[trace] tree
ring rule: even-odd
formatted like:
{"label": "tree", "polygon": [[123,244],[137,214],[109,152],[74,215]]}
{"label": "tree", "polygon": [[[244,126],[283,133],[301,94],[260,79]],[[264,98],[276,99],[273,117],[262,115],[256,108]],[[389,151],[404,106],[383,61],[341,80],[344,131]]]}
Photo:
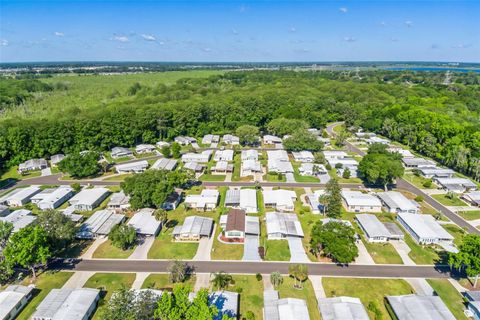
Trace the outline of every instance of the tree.
{"label": "tree", "polygon": [[58,211],[54,210],[46,210],[38,214],[37,222],[46,232],[48,236],[50,247],[52,250],[52,254],[57,254],[61,251],[67,248],[68,245],[74,240],[75,236],[77,230],[76,225],[72,220],[65,215]]}
{"label": "tree", "polygon": [[78,152],[67,155],[63,160],[59,162],[58,167],[62,172],[68,173],[71,177],[78,178],[83,178],[93,176],[100,171],[100,166],[98,162],[99,154],[96,152],[91,151],[83,154],[81,154]]}
{"label": "tree", "polygon": [[480,273],[480,235],[470,234],[463,237],[462,242],[459,247],[459,252],[457,253],[450,254],[448,261],[449,265],[459,270],[464,269],[468,277],[475,277],[474,286],[476,287]]}
{"label": "tree", "polygon": [[318,152],[314,153],[314,159],[315,163],[321,164],[325,164],[326,162],[326,160],[324,154],[321,152]]}
{"label": "tree", "polygon": [[106,309],[102,315],[102,319],[109,320],[148,320],[153,319],[155,310],[157,305],[157,301],[161,298],[159,296],[150,290],[144,290],[140,291],[132,290],[123,287],[113,293],[110,299],[107,303]]}
{"label": "tree", "polygon": [[175,260],[170,264],[169,269],[170,275],[169,273],[170,281],[173,283],[183,282],[186,281],[189,276],[190,276],[191,270],[187,263],[177,260]]}
{"label": "tree", "polygon": [[123,250],[126,250],[132,247],[135,243],[137,234],[135,228],[128,225],[122,224],[120,225],[115,225],[109,233],[108,238],[114,246],[119,248]]}
{"label": "tree", "polygon": [[77,193],[80,192],[82,188],[80,184],[78,183],[72,183],[70,186],[76,194]]}
{"label": "tree", "polygon": [[155,319],[170,320],[187,320],[191,319],[206,320],[210,320],[218,315],[218,309],[214,306],[209,306],[208,295],[208,291],[205,289],[200,289],[196,294],[193,300],[189,300],[190,287],[181,285],[173,287],[173,292],[170,294],[163,294],[157,304],[154,315]]}
{"label": "tree", "polygon": [[38,265],[47,263],[47,261],[51,256],[51,250],[49,246],[49,241],[47,232],[41,226],[28,226],[21,229],[10,237],[9,241],[4,250],[5,259],[9,265],[19,265],[32,271],[33,277],[36,280],[36,274],[35,269]]}
{"label": "tree", "polygon": [[350,134],[349,133],[347,130],[343,129],[341,129],[335,136],[335,141],[337,145],[341,146],[345,145],[345,143]]}
{"label": "tree", "polygon": [[128,177],[120,185],[126,194],[130,196],[130,202],[132,209],[138,209],[148,207],[160,208],[170,194],[177,188],[186,184],[190,177],[185,171],[176,171],[170,172],[162,170],[148,170],[148,171]]}
{"label": "tree", "polygon": [[394,154],[389,152],[385,152],[382,148],[374,144],[370,148],[368,153],[360,162],[358,169],[361,177],[369,183],[377,185],[382,185],[386,191],[387,189],[387,185],[392,183],[397,178],[403,176],[404,172],[404,168],[401,161],[398,156],[398,154]]}
{"label": "tree", "polygon": [[275,271],[276,272],[272,272],[270,276],[270,280],[274,288],[276,288],[283,283],[283,277],[280,273]]}
{"label": "tree", "polygon": [[216,289],[218,289],[222,290],[228,287],[233,281],[233,277],[229,274],[226,273],[222,271],[213,274],[213,278],[211,282]]}
{"label": "tree", "polygon": [[259,131],[258,127],[250,125],[241,125],[243,126],[239,126],[236,130],[236,134],[239,138],[241,144],[246,145],[254,145],[258,144]]}
{"label": "tree", "polygon": [[312,226],[310,246],[313,253],[317,256],[321,254],[330,258],[335,262],[345,264],[352,262],[358,255],[358,249],[355,243],[355,232],[353,228],[341,222],[333,221],[323,224],[320,220]]}
{"label": "tree", "polygon": [[172,157],[176,159],[180,158],[181,154],[181,145],[179,143],[175,142],[173,142],[171,146],[171,151]]}
{"label": "tree", "polygon": [[272,120],[267,124],[267,128],[268,132],[274,135],[282,136],[292,134],[300,129],[304,130],[308,130],[308,125],[305,121],[298,119],[277,118]]}
{"label": "tree", "polygon": [[154,216],[157,221],[161,221],[163,226],[164,225],[165,225],[168,220],[168,214],[167,210],[163,209],[158,209],[154,211]]}
{"label": "tree", "polygon": [[349,179],[351,175],[350,169],[347,167],[346,167],[343,172],[342,177],[345,179]]}
{"label": "tree", "polygon": [[314,151],[320,151],[324,147],[323,142],[319,141],[315,135],[307,130],[303,129],[304,130],[298,130],[289,137],[283,140],[283,145],[287,151],[301,151],[305,150]]}
{"label": "tree", "polygon": [[338,218],[341,216],[342,204],[341,190],[340,186],[335,178],[331,178],[327,183],[324,196],[322,198],[322,202],[325,208],[326,214],[329,218]]}
{"label": "tree", "polygon": [[166,145],[165,145],[161,148],[161,152],[162,154],[165,158],[169,158],[171,155],[171,150],[170,146]]}
{"label": "tree", "polygon": [[7,221],[4,221],[0,220],[0,254],[2,249],[6,246],[7,242],[7,241],[12,233],[14,228],[13,224]]}
{"label": "tree", "polygon": [[[308,268],[306,265],[302,264],[297,264],[293,265],[289,265],[289,273],[294,279],[294,287],[303,288],[303,282],[308,279]],[[297,283],[298,280],[298,285]]]}

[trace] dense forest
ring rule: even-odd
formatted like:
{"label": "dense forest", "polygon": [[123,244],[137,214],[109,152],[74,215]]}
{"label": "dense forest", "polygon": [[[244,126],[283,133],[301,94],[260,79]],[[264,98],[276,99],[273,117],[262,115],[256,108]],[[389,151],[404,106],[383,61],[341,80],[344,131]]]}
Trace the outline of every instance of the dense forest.
{"label": "dense forest", "polygon": [[[432,72],[384,71],[306,71],[302,72],[286,71],[261,71],[229,72],[204,78],[187,78],[178,80],[173,85],[132,83],[126,90],[105,93],[105,98],[98,102],[96,107],[81,109],[70,106],[62,110],[52,110],[50,114],[32,115],[25,117],[10,117],[0,120],[0,159],[7,167],[33,157],[43,157],[62,152],[68,152],[90,149],[101,151],[107,150],[114,146],[132,146],[141,142],[156,142],[159,138],[168,140],[178,135],[202,136],[207,133],[231,133],[239,126],[245,124],[254,125],[267,132],[267,125],[272,119],[285,118],[305,120],[311,127],[321,128],[331,121],[344,120],[350,125],[361,126],[405,144],[422,153],[475,178],[480,179],[480,75],[471,73],[459,73],[454,75],[450,83],[443,84],[444,73]],[[21,92],[30,92],[17,83],[24,80],[8,79],[1,82],[3,88],[7,88],[10,94],[4,96],[2,89],[2,100],[9,101],[11,109],[28,97],[16,99],[15,87]],[[55,85],[50,84],[38,90],[65,90],[68,95],[69,87]]]}

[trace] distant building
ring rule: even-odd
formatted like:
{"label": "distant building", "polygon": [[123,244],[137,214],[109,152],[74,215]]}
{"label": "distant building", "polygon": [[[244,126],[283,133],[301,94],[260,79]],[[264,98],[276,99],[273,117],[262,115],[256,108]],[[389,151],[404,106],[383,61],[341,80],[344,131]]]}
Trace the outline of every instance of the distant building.
{"label": "distant building", "polygon": [[266,144],[273,144],[282,143],[282,139],[279,137],[272,135],[266,135],[264,136],[263,137],[263,143]]}
{"label": "distant building", "polygon": [[57,166],[59,162],[61,162],[65,157],[65,155],[63,154],[55,154],[57,155],[52,155],[50,158],[50,162],[52,166]]}
{"label": "distant building", "polygon": [[264,299],[263,320],[289,320],[293,319],[298,320],[308,320],[310,319],[307,305],[306,301],[302,299],[292,298],[286,298],[280,299],[279,296],[278,291],[272,290],[264,290]]}
{"label": "distant building", "polygon": [[435,162],[430,160],[429,160],[422,158],[414,157],[412,158],[403,158],[402,160],[403,164],[406,169],[418,169],[428,167],[432,167],[436,166]]}
{"label": "distant building", "polygon": [[442,187],[444,190],[456,193],[461,193],[478,190],[477,189],[477,184],[468,179],[464,178],[433,178],[434,182]]}
{"label": "distant building", "polygon": [[191,137],[185,136],[177,136],[179,137],[175,137],[174,140],[175,142],[180,144],[181,145],[190,145],[188,144],[196,143],[197,141],[196,139]]}
{"label": "distant building", "polygon": [[34,288],[20,285],[10,285],[0,292],[0,319],[5,320],[16,319],[17,316],[33,296],[32,292]]}
{"label": "distant building", "polygon": [[386,301],[389,305],[390,310],[392,311],[395,318],[399,320],[423,320],[427,319],[450,320],[455,320],[455,318],[439,296],[433,296],[410,294],[411,295],[393,296],[386,296]]}
{"label": "distant building", "polygon": [[379,199],[373,195],[367,194],[357,191],[342,191],[343,204],[346,210],[350,212],[382,212],[382,205]]}
{"label": "distant building", "polygon": [[480,206],[480,191],[474,191],[472,192],[466,193],[462,195],[462,199],[463,199],[469,203],[473,206]]}
{"label": "distant building", "polygon": [[253,160],[257,161],[259,158],[258,151],[254,149],[250,149],[248,150],[242,150],[241,155],[241,160],[244,161],[249,160]]}
{"label": "distant building", "polygon": [[186,163],[188,162],[205,163],[209,162],[212,152],[212,150],[206,150],[201,153],[189,153],[183,154],[181,158],[182,162]]}
{"label": "distant building", "polygon": [[341,297],[323,298],[318,298],[318,304],[322,318],[324,320],[345,320],[349,319],[354,320],[368,320],[370,319],[366,310],[359,298],[340,296]]}
{"label": "distant building", "polygon": [[77,238],[86,239],[96,238],[98,236],[105,236],[109,234],[112,228],[116,225],[121,223],[125,219],[125,215],[115,213],[113,210],[98,210],[84,222],[77,233]]}
{"label": "distant building", "polygon": [[392,146],[387,149],[387,150],[392,153],[396,153],[400,154],[402,158],[412,158],[415,156],[409,150],[401,148],[401,147]]}
{"label": "distant building", "polygon": [[107,205],[107,209],[112,210],[114,210],[118,212],[122,212],[130,208],[130,196],[126,195],[123,191],[119,191],[121,192],[113,193]]}
{"label": "distant building", "polygon": [[74,195],[74,192],[72,188],[68,186],[60,186],[60,187],[52,189],[50,193],[46,194],[40,201],[36,203],[39,209],[44,210],[52,209],[56,209],[64,203]]}
{"label": "distant building", "polygon": [[142,160],[140,161],[132,162],[121,164],[119,164],[115,166],[115,170],[120,174],[131,173],[139,173],[143,172],[147,169],[149,165],[147,161],[146,160]]}
{"label": "distant building", "polygon": [[423,177],[428,178],[452,178],[456,172],[451,169],[446,168],[430,167],[425,167],[423,168],[419,168],[418,170]]}
{"label": "distant building", "polygon": [[213,227],[214,222],[212,218],[203,217],[199,216],[189,216],[184,219],[183,225],[178,225],[174,227],[172,234],[176,240],[185,241],[197,241],[204,237],[210,237]]}
{"label": "distant building", "polygon": [[166,147],[170,147],[170,143],[163,141],[158,141],[156,144],[157,147],[160,148]]}
{"label": "distant building", "polygon": [[69,203],[74,206],[75,210],[82,211],[90,211],[94,209],[99,205],[107,198],[110,193],[108,189],[101,187],[97,187],[99,188],[84,189],[77,194],[69,200]]}
{"label": "distant building", "polygon": [[205,189],[198,195],[187,195],[184,202],[186,207],[189,208],[198,210],[203,211],[211,211],[215,209],[217,205],[219,197],[219,191],[212,189]]}
{"label": "distant building", "polygon": [[294,156],[295,161],[300,162],[310,163],[314,162],[315,159],[313,154],[309,151],[301,151],[299,152],[292,152],[293,158]]}
{"label": "distant building", "polygon": [[371,214],[356,214],[355,218],[364,233],[366,238],[368,242],[386,242],[390,240],[396,240],[403,239],[404,236],[400,229],[394,224],[387,225],[387,223],[382,223],[375,215]]}
{"label": "distant building", "polygon": [[278,189],[276,190],[264,190],[263,193],[264,205],[268,208],[274,208],[279,211],[294,211],[295,206],[294,202],[297,198],[295,191],[289,190]]}
{"label": "distant building", "polygon": [[39,305],[37,307],[31,319],[34,320],[45,320],[68,319],[90,319],[95,311],[98,302],[100,298],[100,290],[87,288],[73,289],[52,289]]}
{"label": "distant building", "polygon": [[207,145],[214,143],[218,143],[220,140],[220,136],[218,135],[208,134],[204,136],[202,140],[202,144]]}
{"label": "distant building", "polygon": [[374,136],[375,137],[371,137],[365,140],[367,144],[375,144],[375,143],[387,145],[390,143],[390,140]]}
{"label": "distant building", "polygon": [[158,159],[151,167],[151,169],[162,170],[171,171],[175,170],[176,167],[178,162],[176,159],[172,159],[162,158],[163,159]]}
{"label": "distant building", "polygon": [[115,159],[126,157],[131,157],[133,156],[133,152],[130,149],[122,147],[113,147],[111,151],[111,157]]}
{"label": "distant building", "polygon": [[11,207],[18,207],[23,206],[31,201],[31,198],[42,190],[37,186],[31,186],[24,188],[18,188],[11,192],[5,195],[0,198],[0,204],[5,204]]}
{"label": "distant building", "polygon": [[19,164],[18,168],[18,172],[21,173],[25,173],[29,171],[43,170],[44,169],[48,168],[48,164],[46,160],[44,159],[31,159],[29,160],[28,160],[23,163]]}
{"label": "distant building", "polygon": [[128,220],[127,225],[131,226],[135,229],[138,234],[149,236],[157,236],[161,228],[161,222],[156,219],[154,214],[155,210],[150,208],[143,208],[138,211]]}
{"label": "distant building", "polygon": [[239,145],[240,143],[239,137],[229,134],[227,134],[223,136],[223,142],[228,145]]}
{"label": "distant building", "polygon": [[402,212],[411,213],[420,213],[420,205],[416,202],[405,197],[402,193],[394,191],[389,191],[387,192],[377,193],[377,195],[389,213],[398,213]]}
{"label": "distant building", "polygon": [[348,157],[348,154],[344,151],[328,150],[324,150],[326,151],[323,151],[324,156],[327,161],[330,159],[342,159]]}
{"label": "distant building", "polygon": [[190,170],[194,172],[198,173],[203,171],[205,167],[205,165],[195,162],[186,162],[183,167],[183,169],[188,170]]}
{"label": "distant building", "polygon": [[328,172],[325,167],[325,166],[321,164],[307,163],[302,163],[300,167],[299,166],[299,171],[300,175],[307,176],[316,176],[328,174]]}
{"label": "distant building", "polygon": [[151,144],[140,144],[135,147],[135,152],[138,154],[142,154],[153,153],[156,149],[157,148],[153,145]]}
{"label": "distant building", "polygon": [[269,240],[284,239],[288,237],[292,237],[303,238],[304,236],[303,230],[296,214],[283,213],[275,212],[266,212],[266,225],[268,238]]}

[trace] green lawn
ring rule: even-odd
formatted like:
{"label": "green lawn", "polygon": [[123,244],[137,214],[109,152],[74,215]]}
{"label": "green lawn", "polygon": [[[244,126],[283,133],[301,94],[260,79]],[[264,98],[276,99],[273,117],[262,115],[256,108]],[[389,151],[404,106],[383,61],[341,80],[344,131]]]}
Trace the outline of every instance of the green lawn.
{"label": "green lawn", "polygon": [[446,229],[453,237],[454,235],[454,243],[458,246],[461,244],[462,240],[466,233],[465,231],[456,225],[454,224],[446,224],[441,226]]}
{"label": "green lawn", "polygon": [[263,280],[257,281],[256,277],[251,275],[233,275],[234,285],[230,286],[227,290],[241,293],[240,294],[240,309],[239,311],[240,315],[239,320],[243,317],[247,311],[252,311],[255,315],[255,319],[262,319],[263,299]]}
{"label": "green lawn", "polygon": [[234,155],[234,166],[232,176],[232,181],[240,181],[241,167],[241,153]]}
{"label": "green lawn", "polygon": [[303,245],[307,254],[311,261],[317,261],[318,259],[310,252],[310,248],[311,230],[314,224],[319,220],[323,218],[323,215],[319,214],[314,214],[310,212],[306,212],[302,214],[298,214],[298,216],[300,223],[301,223],[304,234],[304,238],[302,240]]}
{"label": "green lawn", "polygon": [[448,198],[445,194],[435,194],[430,196],[442,204],[448,206],[466,206],[467,204],[461,200],[456,196],[453,197],[453,199]]}
{"label": "green lawn", "polygon": [[286,178],[285,175],[282,174],[280,179],[278,174],[277,174],[268,173],[263,176],[263,180],[270,182],[286,182]]}
{"label": "green lawn", "polygon": [[10,168],[9,169],[9,170],[3,173],[0,177],[0,181],[7,180],[5,179],[10,179],[21,180],[29,178],[37,177],[41,176],[41,171],[33,171],[23,174],[18,173],[18,166],[14,166]]}
{"label": "green lawn", "polygon": [[267,240],[266,243],[266,251],[265,260],[268,261],[289,261],[291,256],[289,249],[288,242],[287,240]]}
{"label": "green lawn", "polygon": [[465,308],[463,301],[463,298],[460,294],[447,279],[427,279],[427,281],[432,287],[438,295],[447,306],[454,315],[457,320],[466,319],[468,318],[464,315],[463,311]]}
{"label": "green lawn", "polygon": [[218,182],[225,181],[226,175],[207,174],[204,174],[199,177],[200,182],[201,181],[209,181]]}
{"label": "green lawn", "polygon": [[[173,289],[174,285],[175,286],[180,284],[175,284],[171,282],[169,278],[169,274],[150,274],[145,280],[143,284],[142,283],[142,288],[156,289],[161,290],[169,290]],[[188,285],[193,289],[196,279],[195,275],[190,276],[188,280],[181,284],[186,284]]]}
{"label": "green lawn", "polygon": [[337,179],[339,183],[359,183],[359,184],[363,183],[361,179],[359,178],[350,178],[346,179],[340,176],[338,176],[336,169],[337,168],[333,168],[327,172],[329,174],[331,178],[335,178]]}
{"label": "green lawn", "polygon": [[403,264],[402,260],[398,253],[391,243],[372,243],[365,241],[362,235],[362,240],[369,253],[373,259],[375,263],[380,264]]}
{"label": "green lawn", "polygon": [[162,230],[155,240],[148,254],[148,259],[192,259],[196,253],[198,246],[198,242],[174,242],[171,233],[173,230],[173,228],[166,231]]}
{"label": "green lawn", "polygon": [[295,298],[302,299],[306,300],[310,317],[311,320],[321,320],[317,301],[310,279],[303,283],[303,289],[294,288],[294,279],[290,277],[283,277],[283,282],[277,289],[279,293],[280,298]]}
{"label": "green lawn", "polygon": [[216,231],[211,254],[211,260],[241,260],[243,256],[244,246],[243,244],[226,244],[218,241],[218,236],[222,230],[221,229],[220,225],[217,225]]}
{"label": "green lawn", "polygon": [[434,185],[433,183],[429,186],[431,187],[426,187],[425,188],[424,183],[431,180],[420,176],[417,176],[410,172],[406,172],[403,177],[404,179],[412,184],[418,188],[423,189],[436,189],[435,183]]}
{"label": "green lawn", "polygon": [[408,255],[416,264],[433,264],[439,260],[440,258],[436,250],[429,246],[424,246],[417,244],[409,234],[404,230],[405,235],[404,240],[411,250]]}
{"label": "green lawn", "polygon": [[123,250],[114,246],[109,239],[107,241],[101,244],[93,254],[93,258],[100,258],[121,259],[125,259],[129,257],[134,251],[135,248],[127,249],[128,250]]}
{"label": "green lawn", "polygon": [[301,165],[301,163],[297,162],[293,162],[294,176],[296,182],[314,183],[320,181],[317,177],[309,176],[305,176],[300,174],[299,169]]}
{"label": "green lawn", "polygon": [[387,295],[401,295],[414,293],[414,291],[405,280],[397,279],[378,279],[356,278],[323,278],[322,281],[325,292],[327,297],[344,296],[356,297],[360,299],[367,310],[371,319],[375,319],[374,313],[367,309],[370,303],[375,304],[382,315],[381,319],[390,319],[390,317],[384,303],[384,297]]}
{"label": "green lawn", "polygon": [[[36,308],[40,303],[48,294],[52,289],[61,288],[65,283],[74,273],[68,272],[47,272],[39,275],[35,283],[36,289],[36,293],[32,300],[30,301],[18,316],[17,319],[21,320],[25,320],[29,319],[31,315],[35,312]],[[22,284],[25,285],[29,285],[31,278],[27,278],[29,279],[24,280]]]}
{"label": "green lawn", "polygon": [[101,299],[98,304],[98,308],[93,317],[93,319],[101,319],[102,312],[106,308],[106,304],[109,300],[113,292],[118,290],[123,287],[130,289],[135,279],[135,273],[96,273],[85,283],[84,287],[87,288],[101,289],[105,295]]}
{"label": "green lawn", "polygon": [[128,177],[130,177],[134,175],[135,174],[129,173],[125,174],[124,174],[108,177],[104,179],[102,180],[104,181],[123,181]]}
{"label": "green lawn", "polygon": [[462,217],[467,220],[475,220],[480,219],[480,210],[476,210],[472,211],[459,211],[458,214]]}

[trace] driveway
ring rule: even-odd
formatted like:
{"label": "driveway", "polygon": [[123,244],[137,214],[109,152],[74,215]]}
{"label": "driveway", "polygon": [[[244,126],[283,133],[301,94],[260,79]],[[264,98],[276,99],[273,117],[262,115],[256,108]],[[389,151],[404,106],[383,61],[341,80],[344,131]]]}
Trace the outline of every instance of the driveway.
{"label": "driveway", "polygon": [[95,240],[92,244],[87,250],[81,257],[83,259],[90,259],[93,257],[93,253],[96,251],[99,246],[108,240],[108,238],[106,237],[100,237],[96,239]]}
{"label": "driveway", "polygon": [[192,260],[196,261],[202,260],[205,261],[210,261],[211,259],[211,252],[215,238],[216,225],[215,225],[213,230],[211,236],[207,238],[202,238],[200,239],[198,248],[196,253]]}
{"label": "driveway", "polygon": [[244,254],[242,260],[251,261],[261,261],[261,259],[258,253],[259,241],[259,237],[256,235],[247,235],[245,236],[244,247]]}
{"label": "driveway", "polygon": [[310,262],[310,261],[307,255],[303,246],[302,241],[300,238],[294,237],[287,237],[287,239],[291,255],[290,262]]}
{"label": "driveway", "polygon": [[42,170],[41,171],[41,175],[42,177],[47,176],[48,176],[52,175],[51,168],[46,168]]}
{"label": "driveway", "polygon": [[296,182],[294,177],[293,173],[287,173],[285,174],[286,180],[286,182],[289,183],[294,183]]}
{"label": "driveway", "polygon": [[155,236],[151,236],[140,239],[141,243],[136,247],[134,251],[128,258],[129,259],[148,259],[147,255],[155,240]]}
{"label": "driveway", "polygon": [[401,241],[397,241],[393,240],[394,241],[389,241],[396,250],[400,256],[402,260],[405,265],[416,265],[414,261],[410,258],[408,254],[411,250],[410,248],[405,242]]}
{"label": "driveway", "polygon": [[62,288],[74,289],[78,288],[82,288],[89,278],[95,274],[95,272],[89,271],[76,271],[65,283]]}
{"label": "driveway", "polygon": [[357,247],[359,256],[355,259],[355,263],[358,264],[370,265],[375,263],[373,259],[370,255],[363,242],[361,240],[356,242]]}

